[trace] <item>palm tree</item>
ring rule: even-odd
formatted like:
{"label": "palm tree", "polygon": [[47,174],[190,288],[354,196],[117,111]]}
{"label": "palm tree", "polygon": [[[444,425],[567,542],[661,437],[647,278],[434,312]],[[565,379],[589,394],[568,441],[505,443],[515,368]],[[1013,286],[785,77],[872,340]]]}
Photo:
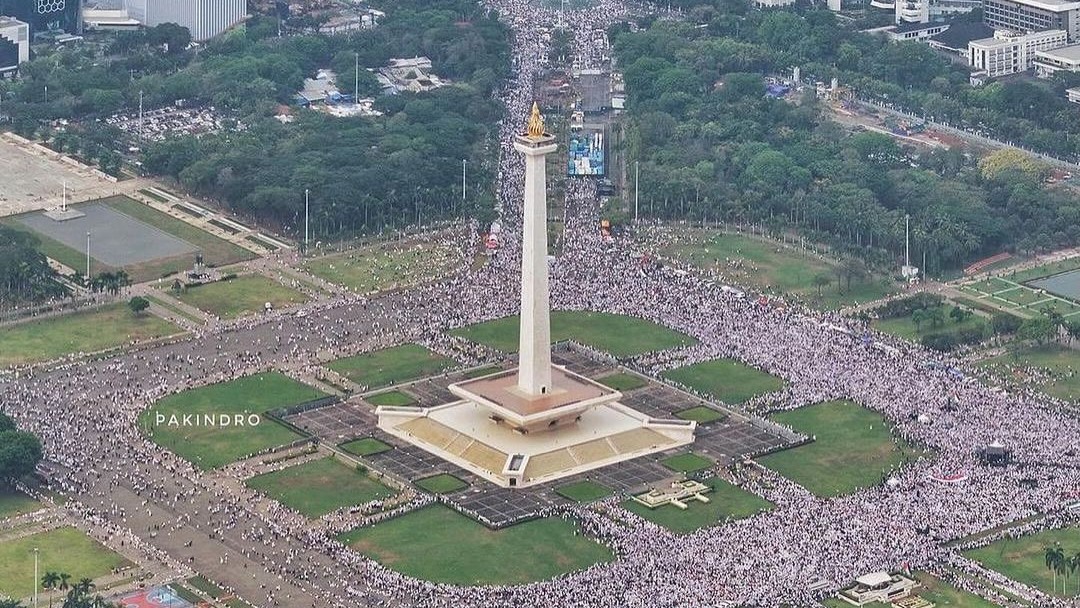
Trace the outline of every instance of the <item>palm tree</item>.
{"label": "palm tree", "polygon": [[1045,547],[1044,552],[1044,562],[1047,568],[1052,571],[1053,577],[1053,585],[1052,589],[1056,592],[1056,579],[1060,564],[1064,557],[1064,553],[1058,543],[1054,545]]}
{"label": "palm tree", "polygon": [[19,600],[14,600],[0,599],[0,608],[25,608],[23,604]]}
{"label": "palm tree", "polygon": [[61,572],[59,575],[60,581],[58,587],[59,590],[64,591],[70,589],[69,579],[71,579],[71,574]]}
{"label": "palm tree", "polygon": [[96,586],[90,578],[85,577],[80,579],[80,581],[74,587],[83,593],[89,593],[94,590]]}
{"label": "palm tree", "polygon": [[[60,580],[59,574],[53,571],[47,571],[43,576],[41,580],[41,586],[46,590],[50,591],[56,588]],[[51,608],[53,600],[52,596],[50,596],[49,604]]]}

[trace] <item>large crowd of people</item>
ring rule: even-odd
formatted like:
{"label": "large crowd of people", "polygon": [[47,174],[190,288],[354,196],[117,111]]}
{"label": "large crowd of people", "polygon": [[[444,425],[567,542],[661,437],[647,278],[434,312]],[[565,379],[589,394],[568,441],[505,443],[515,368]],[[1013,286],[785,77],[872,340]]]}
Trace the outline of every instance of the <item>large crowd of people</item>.
{"label": "large crowd of people", "polygon": [[[794,483],[766,472],[745,485],[777,505],[769,513],[679,536],[622,509],[617,498],[586,506],[554,508],[544,514],[578,520],[582,533],[611,545],[619,556],[613,562],[530,585],[463,587],[421,581],[396,573],[335,540],[347,511],[313,522],[220,473],[208,474],[148,440],[138,422],[138,413],[165,395],[270,369],[309,370],[332,358],[410,341],[419,341],[470,365],[491,359],[492,352],[449,335],[446,330],[517,312],[519,260],[515,232],[521,212],[523,162],[510,143],[532,105],[533,78],[548,55],[533,25],[556,20],[556,15],[528,0],[487,0],[515,31],[515,77],[501,95],[510,117],[502,127],[498,197],[504,241],[490,264],[376,298],[340,294],[311,305],[303,317],[281,312],[201,329],[188,339],[125,353],[106,360],[73,363],[22,375],[0,385],[3,408],[43,439],[54,487],[72,498],[67,507],[105,534],[144,546],[148,557],[209,574],[257,606],[572,607],[816,605],[816,582],[832,590],[866,572],[958,564],[971,569],[946,542],[1045,512],[1056,522],[1069,521],[1065,505],[1080,499],[1080,424],[1032,394],[995,392],[964,376],[964,365],[903,342],[877,349],[846,319],[773,300],[741,297],[691,270],[641,264],[648,247],[631,239],[602,238],[593,182],[571,179],[566,186],[566,233],[561,254],[551,265],[552,305],[557,308],[607,311],[653,320],[697,338],[697,345],[634,358],[633,365],[654,372],[718,357],[733,357],[783,378],[788,387],[769,398],[779,408],[793,408],[837,398],[849,398],[887,416],[900,438],[925,448],[925,455],[892,474],[887,482],[841,498],[820,499]],[[562,18],[575,34],[577,62],[584,66],[608,56],[603,29],[627,13],[621,0],[599,0],[587,10],[569,11]],[[1007,446],[1014,464],[991,468],[979,463],[978,450],[992,443]],[[1042,607],[1067,606],[1034,589],[1015,586],[1016,593]],[[1009,601],[970,578],[957,583],[1001,603]],[[431,502],[421,495],[397,509],[406,510]]]}

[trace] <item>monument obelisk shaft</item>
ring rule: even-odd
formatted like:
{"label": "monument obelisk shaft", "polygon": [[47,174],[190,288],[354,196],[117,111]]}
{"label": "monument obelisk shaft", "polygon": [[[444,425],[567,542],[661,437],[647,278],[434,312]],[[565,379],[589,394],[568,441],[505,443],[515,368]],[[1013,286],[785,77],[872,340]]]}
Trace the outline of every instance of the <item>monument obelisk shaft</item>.
{"label": "monument obelisk shaft", "polygon": [[555,138],[545,132],[543,121],[535,102],[526,133],[515,137],[514,147],[525,156],[525,173],[521,273],[521,290],[518,389],[527,395],[537,396],[549,393],[552,381],[551,366],[550,309],[547,252],[546,156],[556,150]]}

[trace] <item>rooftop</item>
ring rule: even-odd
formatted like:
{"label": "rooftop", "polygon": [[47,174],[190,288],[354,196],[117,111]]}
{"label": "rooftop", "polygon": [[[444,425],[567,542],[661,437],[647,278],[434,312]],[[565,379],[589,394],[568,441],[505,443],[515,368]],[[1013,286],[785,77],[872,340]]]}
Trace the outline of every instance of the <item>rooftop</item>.
{"label": "rooftop", "polygon": [[1058,0],[1010,0],[1021,5],[1034,7],[1054,12],[1059,12],[1080,9],[1080,1]]}
{"label": "rooftop", "polygon": [[981,22],[956,22],[950,24],[948,29],[931,37],[930,40],[945,47],[955,49],[965,49],[970,41],[992,37],[994,29]]}
{"label": "rooftop", "polygon": [[1036,51],[1036,56],[1046,56],[1050,58],[1056,59],[1069,62],[1080,62],[1080,44],[1075,45],[1060,47],[1056,49]]}
{"label": "rooftop", "polygon": [[451,385],[450,390],[460,396],[471,399],[488,406],[494,406],[522,417],[527,417],[557,409],[588,404],[607,397],[617,397],[618,393],[588,379],[556,366],[552,366],[552,389],[547,395],[533,396],[522,393],[517,387],[517,368]]}

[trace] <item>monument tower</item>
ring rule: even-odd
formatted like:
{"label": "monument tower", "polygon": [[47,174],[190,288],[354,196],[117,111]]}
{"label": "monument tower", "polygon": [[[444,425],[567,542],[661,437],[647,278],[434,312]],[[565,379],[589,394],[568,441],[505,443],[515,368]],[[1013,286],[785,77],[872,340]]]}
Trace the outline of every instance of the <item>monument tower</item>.
{"label": "monument tower", "polygon": [[534,102],[525,133],[516,135],[512,146],[525,156],[525,174],[521,268],[519,362],[517,385],[519,390],[526,395],[546,395],[552,383],[550,348],[550,302],[547,251],[546,156],[556,150],[555,138],[547,133],[538,106]]}
{"label": "monument tower", "polygon": [[562,366],[552,364],[547,233],[546,156],[558,149],[553,136],[547,133],[538,106],[534,103],[524,132],[513,137],[513,147],[525,156],[518,367],[450,384],[447,388],[459,401],[427,408],[383,406],[376,409],[381,429],[505,487],[524,487],[693,442],[695,423],[682,420],[654,419],[618,402],[622,393]]}

